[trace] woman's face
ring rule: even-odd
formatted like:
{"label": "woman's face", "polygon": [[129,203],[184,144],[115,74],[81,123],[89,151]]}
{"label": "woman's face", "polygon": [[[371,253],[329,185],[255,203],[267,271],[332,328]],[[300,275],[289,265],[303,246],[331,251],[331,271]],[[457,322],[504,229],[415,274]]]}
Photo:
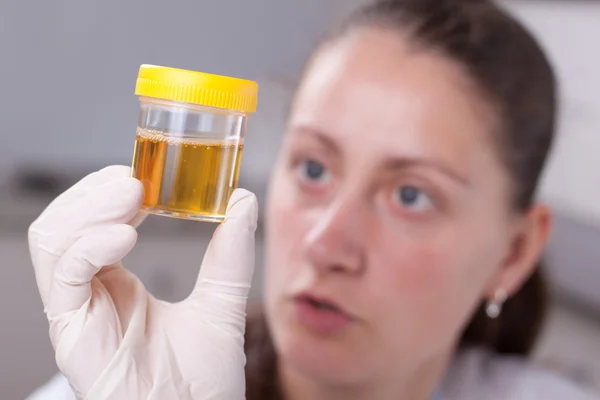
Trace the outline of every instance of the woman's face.
{"label": "woman's face", "polygon": [[493,115],[473,90],[461,69],[434,52],[414,50],[398,33],[370,30],[356,33],[327,46],[313,60],[299,89],[291,115],[287,135],[272,177],[267,218],[266,312],[280,359],[307,375],[338,383],[371,379],[407,365],[421,365],[451,350],[476,307],[495,290],[499,272],[509,254],[517,220],[509,206],[510,185],[507,173],[501,164],[492,138]]}

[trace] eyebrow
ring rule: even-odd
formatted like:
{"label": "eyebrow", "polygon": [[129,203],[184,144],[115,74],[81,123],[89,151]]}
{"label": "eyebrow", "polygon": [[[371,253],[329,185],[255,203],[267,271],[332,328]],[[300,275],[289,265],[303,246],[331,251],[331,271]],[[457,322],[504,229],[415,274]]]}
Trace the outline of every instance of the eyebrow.
{"label": "eyebrow", "polygon": [[334,153],[340,153],[339,146],[331,139],[325,134],[321,131],[305,126],[301,126],[296,130],[302,135],[307,135],[312,137],[319,141],[323,145],[330,151]]}
{"label": "eyebrow", "polygon": [[[383,164],[385,169],[392,170],[404,170],[412,168],[425,168],[434,169],[464,186],[470,186],[471,184],[468,178],[451,167],[444,163],[436,160],[418,157],[400,157],[398,158],[388,158]],[[338,145],[324,133],[309,127],[301,126],[296,130],[304,135],[306,134],[321,142],[330,151],[339,155],[340,150]]]}
{"label": "eyebrow", "polygon": [[470,186],[471,183],[469,179],[444,163],[435,160],[413,157],[405,157],[401,158],[393,158],[384,162],[386,169],[395,170],[403,170],[413,168],[427,168],[434,169],[464,186]]}

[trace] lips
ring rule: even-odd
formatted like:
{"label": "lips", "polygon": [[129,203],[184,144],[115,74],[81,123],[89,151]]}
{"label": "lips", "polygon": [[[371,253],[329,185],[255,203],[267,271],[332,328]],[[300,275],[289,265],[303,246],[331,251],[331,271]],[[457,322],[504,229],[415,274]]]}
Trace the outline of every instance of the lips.
{"label": "lips", "polygon": [[294,309],[296,318],[301,325],[318,334],[323,335],[329,335],[338,334],[348,329],[356,322],[356,318],[344,310],[335,302],[324,297],[307,292],[305,292],[294,297]]}

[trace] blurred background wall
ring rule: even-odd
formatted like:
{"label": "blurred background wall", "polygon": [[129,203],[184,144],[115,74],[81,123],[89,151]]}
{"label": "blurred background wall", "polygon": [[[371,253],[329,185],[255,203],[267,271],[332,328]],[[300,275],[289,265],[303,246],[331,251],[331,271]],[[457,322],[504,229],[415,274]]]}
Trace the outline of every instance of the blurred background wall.
{"label": "blurred background wall", "polygon": [[[322,35],[362,0],[145,0],[66,0],[28,2],[0,0],[0,47],[3,55],[0,69],[0,261],[0,399],[20,399],[55,373],[53,356],[27,250],[26,231],[29,224],[54,196],[85,174],[111,163],[130,164],[139,102],[133,94],[137,70],[143,62],[256,79],[260,84],[259,112],[250,120],[240,184],[255,192],[263,204],[266,183],[285,124],[286,112],[292,98],[294,85],[309,53]],[[589,0],[502,1],[528,25],[542,41],[560,74],[562,111],[560,135],[539,196],[551,204],[556,214],[555,230],[545,259],[552,279],[555,303],[535,357],[574,378],[600,387],[600,156],[600,54],[597,50],[600,37],[600,2]],[[138,245],[126,261],[156,296],[169,300],[183,299],[189,291],[214,226],[153,217],[142,226]],[[261,297],[262,238],[259,231],[256,281],[252,297]]]}

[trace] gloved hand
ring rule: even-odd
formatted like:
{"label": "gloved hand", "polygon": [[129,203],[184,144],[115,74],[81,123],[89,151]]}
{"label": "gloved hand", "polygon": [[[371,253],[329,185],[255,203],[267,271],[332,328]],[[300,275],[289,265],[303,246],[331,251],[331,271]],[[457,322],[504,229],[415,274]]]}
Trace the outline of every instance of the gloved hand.
{"label": "gloved hand", "polygon": [[252,193],[238,188],[231,196],[225,222],[218,227],[206,252],[195,288],[185,301],[174,304],[159,301],[147,292],[139,279],[119,263],[133,247],[138,237],[134,226],[140,219],[139,209],[143,198],[143,188],[140,182],[130,176],[129,167],[112,166],[87,176],[52,202],[31,226],[29,232],[30,249],[38,286],[50,327],[50,338],[56,353],[57,365],[70,383],[78,398],[122,400],[147,399],[245,399],[245,389],[243,337],[245,326],[245,306],[254,268],[254,236],[257,220],[257,201]]}

